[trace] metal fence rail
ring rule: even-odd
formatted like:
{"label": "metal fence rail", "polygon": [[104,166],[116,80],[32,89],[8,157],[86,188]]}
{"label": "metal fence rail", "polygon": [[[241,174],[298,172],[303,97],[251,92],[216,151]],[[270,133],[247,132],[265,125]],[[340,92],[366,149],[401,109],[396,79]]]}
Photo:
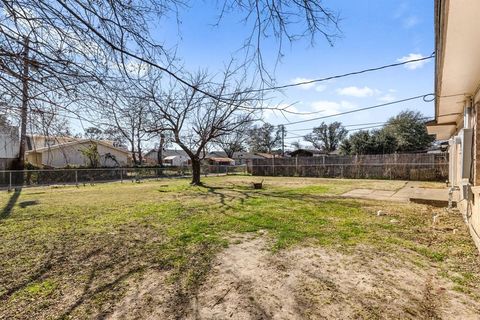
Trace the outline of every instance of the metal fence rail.
{"label": "metal fence rail", "polygon": [[[137,181],[147,179],[154,179],[174,177],[187,177],[191,175],[191,168],[187,166],[179,167],[156,167],[148,168],[144,167],[132,168],[104,168],[86,169],[82,168],[74,169],[53,169],[31,170],[18,171],[14,170],[0,170],[0,188],[5,189],[11,189],[17,187],[59,185],[69,185],[90,184],[102,182],[119,181]],[[201,171],[202,175],[217,174],[235,174],[247,172],[247,167],[244,165],[240,166],[202,166]]]}

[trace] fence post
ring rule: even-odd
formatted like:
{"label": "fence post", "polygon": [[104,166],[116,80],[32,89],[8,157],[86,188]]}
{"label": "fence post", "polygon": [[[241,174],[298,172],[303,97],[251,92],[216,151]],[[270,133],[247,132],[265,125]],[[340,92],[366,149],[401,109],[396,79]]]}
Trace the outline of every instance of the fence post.
{"label": "fence post", "polygon": [[120,180],[122,184],[123,182],[123,168],[120,168]]}
{"label": "fence post", "polygon": [[12,188],[12,173],[13,172],[9,171],[9,190],[13,189]]}
{"label": "fence post", "polygon": [[296,176],[300,175],[298,173],[298,154],[295,158],[295,174]]}
{"label": "fence post", "polygon": [[272,162],[272,176],[275,176],[275,156],[273,153]]}
{"label": "fence post", "polygon": [[78,186],[78,172],[79,171],[75,170],[75,185]]}

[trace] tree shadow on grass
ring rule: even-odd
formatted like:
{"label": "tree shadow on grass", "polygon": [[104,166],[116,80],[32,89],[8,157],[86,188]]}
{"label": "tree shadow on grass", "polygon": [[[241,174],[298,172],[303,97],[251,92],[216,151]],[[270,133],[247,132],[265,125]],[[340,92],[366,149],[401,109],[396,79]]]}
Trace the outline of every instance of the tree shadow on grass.
{"label": "tree shadow on grass", "polygon": [[[208,185],[203,185],[203,187],[207,188],[209,194],[213,195],[219,198],[219,201],[224,208],[233,209],[233,207],[226,202],[238,200],[240,205],[244,205],[246,200],[262,197],[272,198],[273,202],[275,199],[282,200],[286,200],[303,201],[311,203],[320,203],[337,202],[347,207],[357,208],[360,206],[360,202],[355,199],[348,198],[336,195],[324,194],[310,194],[294,193],[282,190],[256,190],[248,188],[238,188],[234,184],[233,187],[219,187]],[[228,195],[223,192],[223,190],[231,192],[232,194]]]}
{"label": "tree shadow on grass", "polygon": [[[312,236],[312,234],[300,231],[292,225],[292,227],[286,226],[280,229],[278,225],[270,223],[258,221],[254,221],[247,217],[238,216],[228,211],[237,209],[233,205],[228,204],[238,200],[241,206],[243,206],[245,200],[252,199],[258,196],[275,196],[275,194],[267,194],[252,190],[241,190],[229,188],[208,186],[204,185],[208,190],[209,193],[219,198],[219,203],[221,204],[220,213],[232,219],[249,226],[257,230],[268,230],[278,232],[294,232],[303,236]],[[220,190],[226,190],[231,191],[236,195],[227,195]],[[278,198],[285,198],[281,195],[277,195]],[[313,234],[318,236],[321,234]],[[290,198],[290,196],[286,197],[286,198]]]}
{"label": "tree shadow on grass", "polygon": [[5,206],[3,208],[0,213],[0,220],[8,218],[11,214],[12,210],[15,205],[17,201],[20,196],[22,189],[20,188],[16,189],[15,189],[14,193],[11,196],[9,200]]}
{"label": "tree shadow on grass", "polygon": [[[123,281],[135,274],[138,274],[146,268],[137,266],[132,268],[121,274],[115,278],[111,281],[99,286],[95,288],[93,286],[94,281],[98,277],[97,273],[101,275],[104,271],[101,267],[93,268],[89,273],[88,279],[86,283],[80,296],[57,318],[60,319],[68,319],[74,311],[88,301],[95,297],[96,295],[116,289],[114,288]],[[108,314],[100,315],[96,318],[103,319]]]}
{"label": "tree shadow on grass", "polygon": [[[54,247],[45,258],[43,263],[39,266],[37,270],[35,271],[23,281],[14,286],[10,288],[4,293],[0,297],[0,301],[5,300],[9,298],[14,294],[19,291],[25,288],[29,285],[46,277],[47,273],[51,270],[54,265],[54,256],[56,249]],[[63,257],[64,253],[64,249],[63,244],[59,254]]]}

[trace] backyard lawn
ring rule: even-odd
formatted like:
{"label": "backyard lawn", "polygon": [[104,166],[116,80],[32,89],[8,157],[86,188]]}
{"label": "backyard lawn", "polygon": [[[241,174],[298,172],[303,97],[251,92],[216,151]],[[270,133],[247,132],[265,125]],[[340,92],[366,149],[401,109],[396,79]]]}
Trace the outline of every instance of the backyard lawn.
{"label": "backyard lawn", "polygon": [[357,188],[396,190],[406,185],[401,181],[343,180],[288,178],[265,178],[263,190],[252,190],[251,183],[262,178],[244,176],[204,177],[204,187],[191,187],[188,180],[174,179],[136,183],[110,183],[91,186],[31,188],[9,193],[0,191],[0,319],[287,319],[326,319],[331,318],[398,319],[477,319],[480,312],[480,259],[459,213],[448,213],[443,209],[422,205],[341,198],[342,193]]}

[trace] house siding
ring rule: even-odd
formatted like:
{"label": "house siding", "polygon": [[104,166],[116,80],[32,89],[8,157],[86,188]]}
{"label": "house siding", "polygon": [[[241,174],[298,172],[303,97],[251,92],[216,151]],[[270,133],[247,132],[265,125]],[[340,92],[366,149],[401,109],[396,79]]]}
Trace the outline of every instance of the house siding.
{"label": "house siding", "polygon": [[[456,178],[450,177],[450,182],[452,185],[459,186],[459,199],[457,205],[458,209],[462,214],[469,229],[472,237],[477,247],[480,251],[480,162],[476,159],[480,160],[480,96],[476,96],[473,100],[473,109],[471,121],[468,125],[473,129],[473,144],[472,161],[473,161],[470,184],[462,178],[462,167],[463,157],[461,145],[457,145],[450,157],[450,160],[455,167],[456,174]],[[467,125],[461,121],[458,128],[457,135]]]}
{"label": "house siding", "polygon": [[17,127],[8,127],[6,128],[1,128],[0,133],[0,159],[13,159],[18,158],[19,150],[19,136]]}
{"label": "house siding", "polygon": [[[36,165],[44,165],[57,168],[60,168],[68,166],[84,166],[88,165],[88,161],[80,150],[88,148],[91,142],[84,142],[81,143],[50,149],[41,152],[41,158],[32,153],[28,159],[33,161]],[[123,166],[128,165],[128,157],[127,152],[125,152],[99,144],[97,144],[98,148],[98,152],[100,155],[100,166],[106,167]],[[115,157],[118,163],[116,163],[110,159],[106,159],[105,156],[108,152]]]}
{"label": "house siding", "polygon": [[[462,208],[473,239],[480,251],[480,192],[473,191],[471,199],[468,202],[467,206]],[[473,173],[473,177],[474,191],[478,187],[480,187],[480,162],[476,159],[480,160],[480,98],[477,94],[474,101],[474,114],[473,119],[474,139],[474,149],[472,162],[474,160]],[[466,198],[466,195],[462,195]]]}

